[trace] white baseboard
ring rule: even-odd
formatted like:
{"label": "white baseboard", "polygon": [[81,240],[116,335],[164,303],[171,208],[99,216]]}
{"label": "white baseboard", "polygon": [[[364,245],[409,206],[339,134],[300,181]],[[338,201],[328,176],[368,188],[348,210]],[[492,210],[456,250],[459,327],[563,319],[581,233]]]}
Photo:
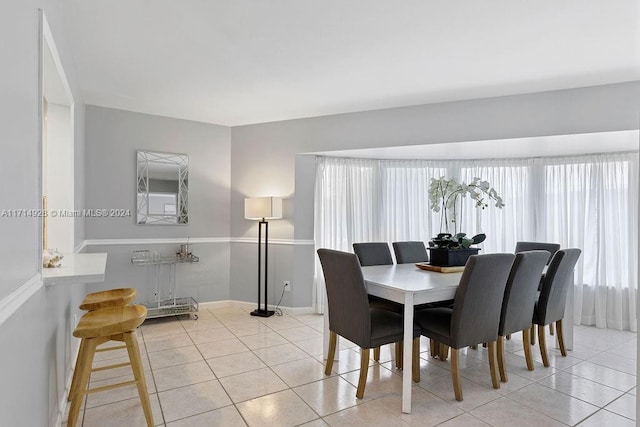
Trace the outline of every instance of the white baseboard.
{"label": "white baseboard", "polygon": [[[234,300],[222,300],[224,301],[202,302],[197,304],[200,309],[217,309],[230,307],[235,308],[241,308],[249,311],[257,308],[257,304],[254,302],[249,302]],[[285,314],[293,315],[316,314],[312,307],[281,307],[280,308]],[[269,304],[268,307],[271,310],[275,309],[275,305]]]}
{"label": "white baseboard", "polygon": [[74,368],[76,364],[79,353],[79,340],[75,339],[78,343],[74,352],[75,354],[69,367],[69,374],[65,386],[63,394],[59,402],[58,407],[58,413],[55,424],[56,427],[61,427],[64,419],[69,402],[67,397],[70,391],[71,382],[73,378]]}

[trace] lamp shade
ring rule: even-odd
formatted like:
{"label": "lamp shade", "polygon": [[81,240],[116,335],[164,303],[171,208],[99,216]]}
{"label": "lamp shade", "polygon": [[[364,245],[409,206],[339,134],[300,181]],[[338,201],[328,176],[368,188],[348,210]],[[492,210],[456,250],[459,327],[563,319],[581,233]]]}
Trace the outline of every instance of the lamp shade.
{"label": "lamp shade", "polygon": [[257,197],[253,198],[245,198],[245,219],[257,220],[268,219],[282,219],[282,199],[277,197]]}

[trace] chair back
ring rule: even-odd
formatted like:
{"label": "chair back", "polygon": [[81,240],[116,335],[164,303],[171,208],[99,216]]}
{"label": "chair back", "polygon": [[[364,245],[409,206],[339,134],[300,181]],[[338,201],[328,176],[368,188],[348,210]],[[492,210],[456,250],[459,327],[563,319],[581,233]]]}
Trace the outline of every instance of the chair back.
{"label": "chair back", "polygon": [[474,255],[469,258],[465,266],[455,297],[451,321],[451,347],[458,349],[467,346],[485,342],[497,341],[501,305],[508,277],[515,255],[506,253]]}
{"label": "chair back", "polygon": [[366,347],[371,338],[371,318],[367,292],[360,265],[357,256],[350,253],[326,249],[318,249],[318,254],[324,274],[327,294],[330,330],[362,347]]}
{"label": "chair back", "polygon": [[538,242],[534,242],[522,241],[516,243],[515,253],[521,253],[519,252],[538,250],[543,250],[549,252],[549,255],[546,264],[548,264],[554,255],[560,248],[560,244],[552,243]]}
{"label": "chair back", "polygon": [[517,253],[506,284],[502,305],[499,329],[498,335],[503,336],[530,328],[537,295],[538,286],[549,255],[548,251],[537,250]]}
{"label": "chair back", "polygon": [[572,284],[573,272],[582,250],[575,248],[571,248],[557,251],[550,263],[542,283],[542,288],[538,300],[534,314],[534,322],[540,325],[545,325],[560,320],[564,317],[565,304],[569,288]]}
{"label": "chair back", "polygon": [[396,259],[396,263],[399,264],[413,263],[428,262],[428,255],[423,241],[404,241],[402,242],[393,242],[392,244]]}
{"label": "chair back", "polygon": [[384,265],[390,265],[394,263],[390,252],[389,245],[385,242],[367,242],[365,243],[353,243],[353,247],[354,251],[357,256],[361,266]]}

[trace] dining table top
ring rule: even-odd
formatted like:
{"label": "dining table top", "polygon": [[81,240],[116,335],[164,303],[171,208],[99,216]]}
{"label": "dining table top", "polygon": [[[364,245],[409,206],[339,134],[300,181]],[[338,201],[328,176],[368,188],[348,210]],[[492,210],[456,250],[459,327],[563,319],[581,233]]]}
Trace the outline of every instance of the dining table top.
{"label": "dining table top", "polygon": [[440,291],[448,289],[456,290],[463,272],[447,273],[442,273],[420,269],[414,264],[394,264],[392,265],[379,265],[362,267],[363,276],[367,284],[399,291],[404,292],[421,292]]}

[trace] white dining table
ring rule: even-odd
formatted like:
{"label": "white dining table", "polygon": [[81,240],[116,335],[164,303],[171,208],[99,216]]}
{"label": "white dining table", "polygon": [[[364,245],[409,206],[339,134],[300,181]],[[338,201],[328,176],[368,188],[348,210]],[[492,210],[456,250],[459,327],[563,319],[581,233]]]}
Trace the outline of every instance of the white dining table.
{"label": "white dining table", "polygon": [[[413,264],[396,264],[392,265],[384,265],[361,267],[367,290],[369,294],[404,304],[403,372],[402,377],[402,413],[411,413],[412,367],[412,353],[414,312],[413,307],[420,304],[449,300],[454,298],[462,273],[444,273],[422,270],[418,268]],[[565,346],[568,350],[573,349],[573,321],[563,322]],[[325,310],[324,334],[325,348],[325,357],[327,353],[329,332],[328,310]],[[571,287],[567,303],[566,313],[573,313],[573,293]]]}
{"label": "white dining table", "polygon": [[414,310],[414,305],[453,299],[461,277],[462,273],[442,273],[422,270],[417,268],[414,264],[397,264],[395,265],[386,265],[363,267],[362,271],[369,294],[404,304],[403,374],[402,405],[402,412],[411,414],[412,368],[412,357]]}
{"label": "white dining table", "polygon": [[[414,264],[399,264],[395,265],[383,265],[362,267],[362,271],[369,294],[404,304],[404,344],[403,365],[402,412],[411,414],[412,362],[412,352],[414,309],[414,305],[453,299],[462,273],[440,273],[418,269]],[[325,319],[325,342],[328,342],[328,319]]]}

